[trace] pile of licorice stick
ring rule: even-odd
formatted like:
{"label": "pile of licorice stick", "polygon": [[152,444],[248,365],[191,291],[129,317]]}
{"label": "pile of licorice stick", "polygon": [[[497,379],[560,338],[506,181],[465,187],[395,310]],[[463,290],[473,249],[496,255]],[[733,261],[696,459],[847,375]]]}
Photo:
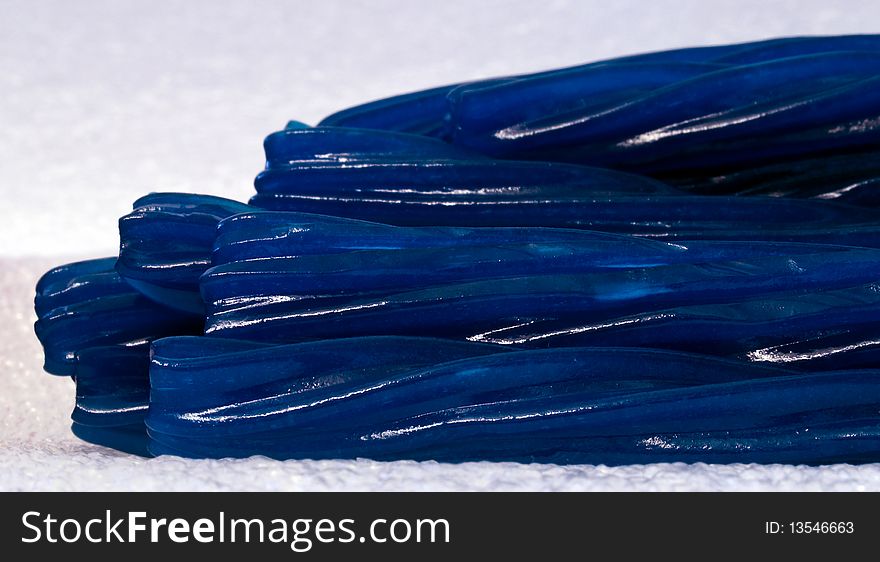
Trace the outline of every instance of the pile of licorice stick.
{"label": "pile of licorice stick", "polygon": [[45,350],[45,371],[76,380],[73,432],[85,440],[136,454],[215,458],[260,455],[281,459],[346,459],[531,462],[613,464],[664,462],[856,463],[880,461],[880,78],[880,35],[792,38],[636,55],[552,71],[451,85],[372,102],[330,115],[314,128],[295,121],[265,139],[266,164],[248,204],[207,195],[162,192],[146,195],[119,221],[120,255],[59,266],[43,275],[36,288],[36,332]]}

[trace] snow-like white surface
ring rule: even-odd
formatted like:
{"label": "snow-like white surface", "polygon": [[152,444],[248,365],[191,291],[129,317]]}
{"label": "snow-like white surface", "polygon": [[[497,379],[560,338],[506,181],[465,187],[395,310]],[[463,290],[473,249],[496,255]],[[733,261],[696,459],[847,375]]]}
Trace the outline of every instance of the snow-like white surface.
{"label": "snow-like white surface", "polygon": [[31,291],[40,271],[72,257],[109,255],[115,251],[116,221],[142,193],[161,190],[196,191],[247,200],[253,177],[262,165],[261,139],[293,117],[312,123],[336,109],[387,95],[449,82],[562,66],[633,52],[797,34],[863,33],[877,31],[880,2],[809,0],[642,1],[564,0],[502,2],[493,0],[250,1],[0,1],[0,201],[4,202],[0,231],[0,489],[153,489],[368,490],[686,490],[880,490],[880,466],[811,468],[779,466],[652,465],[615,468],[423,463],[224,461],[142,460],[78,442],[69,434],[68,419],[74,395],[71,381],[41,373],[39,348],[32,332]]}

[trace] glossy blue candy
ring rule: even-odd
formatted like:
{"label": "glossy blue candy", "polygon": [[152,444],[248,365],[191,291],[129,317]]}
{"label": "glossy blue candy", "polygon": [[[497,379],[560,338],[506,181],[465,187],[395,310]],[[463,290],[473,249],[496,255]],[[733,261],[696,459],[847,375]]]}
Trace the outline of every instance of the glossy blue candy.
{"label": "glossy blue candy", "polygon": [[481,159],[414,159],[389,157],[348,162],[309,162],[273,167],[259,174],[254,182],[258,194],[285,196],[307,202],[311,200],[360,201],[409,202],[430,205],[473,203],[483,205],[492,203],[525,205],[532,201],[546,199],[575,201],[599,194],[680,194],[678,190],[649,178],[598,168],[540,162],[522,162]]}
{"label": "glossy blue candy", "polygon": [[221,221],[218,226],[212,262],[216,265],[257,258],[331,254],[354,251],[460,247],[465,247],[509,243],[515,244],[548,242],[565,243],[580,240],[623,239],[609,234],[567,229],[489,228],[424,227],[407,228],[378,223],[314,214],[290,212],[257,212],[240,214]]}
{"label": "glossy blue candy", "polygon": [[38,318],[35,324],[35,332],[44,348],[45,356],[44,370],[57,375],[74,375],[76,352],[91,347],[110,345],[140,340],[149,340],[165,336],[198,333],[202,325],[202,320],[157,304],[123,282],[113,268],[114,260],[107,258],[65,265],[50,271],[38,282],[35,302]]}
{"label": "glossy blue candy", "polygon": [[520,347],[613,346],[662,348],[733,357],[746,361],[778,364],[783,367],[802,370],[828,370],[850,368],[872,368],[880,363],[880,286],[872,283],[851,288],[803,293],[786,293],[738,302],[703,305],[689,305],[628,315],[596,322],[575,318],[538,320],[513,325],[507,328],[473,336],[467,339]]}
{"label": "glossy blue candy", "polygon": [[76,405],[72,415],[74,433],[83,440],[135,454],[148,455],[147,445],[148,441],[144,420],[149,404],[149,363],[150,341],[139,341],[113,346],[87,348],[77,352],[74,378],[76,382]]}
{"label": "glossy blue candy", "polygon": [[307,183],[287,193],[259,193],[249,201],[253,206],[269,210],[323,214],[403,226],[510,226],[576,228],[650,236],[666,236],[675,232],[695,239],[697,232],[753,229],[795,226],[803,228],[876,221],[876,213],[826,201],[765,198],[681,196],[677,195],[636,195],[578,190],[582,194],[561,193],[551,188],[542,188],[530,198],[519,193],[507,191],[500,193],[468,190],[461,194],[426,193],[402,193],[392,188],[388,193],[372,193],[367,197],[353,190],[348,193],[307,192]]}
{"label": "glossy blue candy", "polygon": [[[209,339],[190,339],[181,344],[167,339],[156,342],[151,373],[156,394],[148,419],[153,453],[170,452],[187,456],[246,456],[257,453],[280,458],[325,458],[364,456],[383,459],[410,458],[453,460],[529,460],[549,456],[557,462],[633,462],[652,458],[645,440],[672,433],[685,442],[697,430],[712,447],[656,447],[673,460],[704,460],[737,461],[763,454],[790,429],[832,424],[861,427],[866,438],[856,444],[857,435],[827,434],[810,448],[798,450],[791,462],[820,462],[831,452],[849,448],[850,455],[876,459],[876,420],[871,424],[866,416],[880,401],[876,372],[825,373],[805,376],[788,371],[694,355],[642,349],[572,348],[495,354],[395,372],[327,379],[327,364],[339,361],[317,352],[286,377],[279,372],[278,362],[297,355],[297,348],[314,344],[223,352]],[[218,371],[222,382],[205,388],[200,379]],[[769,434],[760,420],[777,420]],[[731,456],[732,445],[740,445],[742,455]],[[197,402],[189,403],[182,398],[191,394]],[[741,434],[724,439],[723,431]],[[303,365],[307,362],[317,367],[314,373]],[[744,432],[752,444],[743,448]],[[166,358],[165,341],[173,348]],[[314,379],[333,382],[313,385]]]}
{"label": "glossy blue candy", "polygon": [[[880,140],[870,120],[875,118],[878,104],[876,77],[880,64],[880,53],[837,52],[788,58],[718,70],[622,101],[524,120],[514,119],[505,125],[484,130],[473,125],[453,106],[451,116],[455,143],[494,156],[575,162],[649,172],[762,162],[776,158],[865,145]],[[477,100],[469,111],[479,116],[482,107],[493,102]],[[544,90],[545,96],[553,96],[552,84]],[[506,87],[513,89],[523,86],[514,81]]]}
{"label": "glossy blue candy", "polygon": [[197,316],[203,315],[203,306],[198,297],[197,287],[199,275],[210,266],[210,254],[217,224],[223,218],[252,209],[241,203],[213,196],[177,193],[153,193],[134,202],[134,211],[119,220],[120,252],[116,268],[122,277],[142,294],[168,307]]}
{"label": "glossy blue candy", "polygon": [[[466,358],[509,352],[509,348],[488,344],[405,337],[373,337],[319,341],[292,345],[272,346],[264,343],[201,337],[175,337],[154,341],[150,370],[151,402],[147,425],[154,431],[173,431],[178,409],[211,406],[219,395],[235,401],[259,400],[271,397],[301,393],[317,393],[344,385],[360,385],[417,369]],[[357,423],[357,417],[345,416],[349,423]]]}
{"label": "glossy blue candy", "polygon": [[[340,431],[362,434],[374,424],[453,406],[576,394],[588,389],[599,396],[624,396],[631,393],[785,375],[788,371],[706,357],[646,349],[567,348],[556,350],[515,351],[507,347],[416,338],[357,338],[245,349],[245,343],[233,341],[228,346],[212,338],[171,338],[155,341],[150,376],[153,395],[147,423],[152,433],[186,436],[197,426],[203,436],[258,434],[276,430],[298,430],[306,438],[313,429],[327,435]],[[646,369],[629,368],[640,361]],[[365,349],[378,349],[375,358]],[[215,383],[206,388],[204,381],[210,379]],[[430,352],[435,346],[448,351]]]}
{"label": "glossy blue candy", "polygon": [[[476,228],[448,227],[399,227],[350,219],[292,212],[259,212],[240,214],[221,221],[218,228],[212,260],[215,266],[237,261],[302,256],[329,255],[346,252],[480,247],[529,244],[545,247],[588,246],[596,250],[591,259],[597,268],[642,267],[680,262],[694,263],[763,255],[787,248],[799,253],[815,244],[880,248],[880,224],[871,224],[833,228],[766,228],[761,225],[743,230],[713,230],[694,233],[672,231],[655,240],[586,230],[518,227]],[[764,240],[792,244],[767,244]],[[674,243],[664,241],[673,238]]]}
{"label": "glossy blue candy", "polygon": [[125,282],[114,269],[116,258],[104,258],[62,265],[47,272],[38,282],[35,306],[38,318],[34,328],[45,352],[44,368],[48,373],[72,376],[76,383],[76,404],[73,414],[73,432],[86,441],[141,455],[147,455],[147,437],[143,422],[149,402],[149,346],[152,339],[171,335],[200,333],[203,321],[157,304],[143,296]]}
{"label": "glossy blue candy", "polygon": [[730,260],[751,256],[818,251],[837,251],[831,246],[849,246],[876,247],[880,242],[880,225],[868,224],[823,229],[761,228],[727,231],[700,232],[700,239],[686,239],[683,232],[673,232],[667,237],[679,239],[674,243],[665,242],[664,237],[648,238],[585,230],[535,227],[498,227],[490,228],[448,227],[401,227],[353,219],[294,212],[255,212],[236,215],[219,222],[212,261],[215,266],[237,261],[271,258],[324,255],[361,251],[404,250],[530,245],[537,247],[572,247],[593,248],[592,264],[599,268],[617,268]]}
{"label": "glossy blue candy", "polygon": [[54,268],[42,275],[36,286],[35,311],[39,318],[48,315],[52,310],[102,297],[133,293],[132,289],[115,271],[116,257],[108,257],[65,264]]}
{"label": "glossy blue candy", "polygon": [[98,427],[116,427],[142,423],[147,411],[149,400],[149,363],[150,341],[142,340],[118,345],[86,348],[77,352],[74,377],[76,382],[76,403],[72,418],[75,423]]}
{"label": "glossy blue candy", "polygon": [[728,262],[677,265],[583,274],[538,275],[473,281],[414,290],[326,303],[310,294],[285,289],[282,282],[267,291],[249,291],[244,283],[234,299],[222,294],[223,281],[203,287],[209,311],[205,327],[207,335],[280,342],[377,334],[465,338],[540,319],[577,318],[590,322],[683,305],[734,302],[787,291],[809,291],[843,288],[876,281],[878,251],[854,249],[799,256],[767,257]]}
{"label": "glossy blue candy", "polygon": [[416,289],[476,281],[542,275],[564,275],[685,263],[704,263],[769,256],[793,257],[821,252],[845,251],[844,247],[763,242],[692,242],[677,244],[613,235],[596,236],[589,232],[583,241],[520,244],[502,243],[489,246],[468,246],[427,249],[358,251],[339,254],[280,257],[264,254],[260,258],[223,264],[211,268],[201,278],[202,293],[209,314],[250,307],[265,301],[286,301],[287,311],[299,301],[305,310]]}
{"label": "glossy blue candy", "polygon": [[[218,265],[207,271],[200,280],[203,287],[213,280],[222,282],[232,278],[249,285],[259,284],[259,278],[284,275],[283,286],[299,294],[333,294],[337,291],[371,291],[444,284],[467,280],[652,267],[682,263],[704,263],[768,256],[794,256],[823,252],[845,251],[846,247],[790,243],[690,241],[680,244],[609,234],[580,231],[590,235],[581,240],[566,242],[498,243],[490,246],[478,245],[454,247],[357,251],[329,255],[275,256],[265,253],[261,258]],[[253,275],[255,279],[241,279]]]}
{"label": "glossy blue candy", "polygon": [[72,375],[76,351],[86,348],[120,343],[142,339],[152,339],[169,335],[197,333],[202,322],[166,308],[133,291],[128,294],[100,298],[55,309],[36,321],[35,332],[43,345],[45,353],[44,369],[48,372],[61,375]]}
{"label": "glossy blue candy", "polygon": [[548,116],[576,112],[585,114],[604,111],[645,95],[660,88],[727,67],[710,63],[625,61],[593,64],[536,74],[500,83],[478,83],[466,84],[452,90],[447,96],[449,111],[446,120],[445,137],[460,144],[472,143],[478,151],[493,153],[490,143],[471,141],[479,133],[496,135],[490,142],[498,143],[499,132],[510,128],[512,124],[546,120]]}

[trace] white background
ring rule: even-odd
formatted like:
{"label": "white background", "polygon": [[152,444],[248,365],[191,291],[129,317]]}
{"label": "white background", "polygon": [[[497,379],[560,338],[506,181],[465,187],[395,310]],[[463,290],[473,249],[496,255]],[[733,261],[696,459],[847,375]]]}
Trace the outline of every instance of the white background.
{"label": "white background", "polygon": [[76,441],[68,430],[74,390],[70,380],[41,372],[41,353],[31,328],[33,285],[42,270],[72,257],[110,255],[116,251],[116,220],[140,194],[159,190],[196,191],[247,200],[262,162],[261,139],[293,117],[311,123],[335,110],[371,99],[449,82],[570,65],[633,52],[800,34],[880,32],[880,1],[780,1],[488,1],[209,1],[0,1],[0,490],[22,489],[335,490],[499,490],[880,490],[880,465],[830,467],[659,465],[613,468],[470,464],[338,462],[274,462],[259,458],[237,461],[188,461],[173,458],[139,459]]}

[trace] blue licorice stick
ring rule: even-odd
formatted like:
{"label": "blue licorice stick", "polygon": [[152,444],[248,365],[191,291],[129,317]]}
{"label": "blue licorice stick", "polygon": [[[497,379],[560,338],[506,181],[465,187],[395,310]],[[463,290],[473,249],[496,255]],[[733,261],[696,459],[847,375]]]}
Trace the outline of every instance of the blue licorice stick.
{"label": "blue licorice stick", "polygon": [[368,250],[405,250],[534,244],[553,245],[594,244],[598,247],[613,245],[619,250],[625,247],[632,256],[656,255],[666,250],[673,253],[684,251],[684,246],[661,244],[637,238],[594,231],[569,229],[509,227],[485,228],[438,227],[400,227],[366,221],[306,213],[265,211],[239,214],[221,221],[218,227],[213,253],[212,264],[220,265],[236,261],[281,257],[321,255]]}
{"label": "blue licorice stick", "polygon": [[92,259],[64,264],[53,268],[42,275],[38,281],[35,288],[37,295],[43,295],[61,288],[69,283],[71,278],[79,275],[98,274],[114,271],[116,257],[106,257],[108,258]]}
{"label": "blue licorice stick", "polygon": [[671,349],[734,357],[747,361],[778,364],[787,368],[809,371],[874,367],[880,362],[880,291],[876,283],[846,289],[765,296],[741,302],[683,306],[669,309],[643,312],[597,322],[580,319],[547,319],[517,324],[491,333],[471,335],[470,340],[523,347],[595,346],[646,347]]}
{"label": "blue licorice stick", "polygon": [[[164,420],[179,408],[212,406],[218,394],[234,400],[243,401],[288,393],[319,392],[326,388],[364,384],[410,371],[452,361],[512,351],[509,347],[477,343],[410,337],[374,337],[328,340],[291,345],[268,345],[264,343],[201,337],[173,337],[154,341],[150,368],[151,402],[148,425],[155,430],[163,428]],[[348,417],[349,423],[357,423],[356,419]]]}
{"label": "blue licorice stick", "polygon": [[150,343],[146,340],[119,345],[87,348],[77,352],[74,377],[76,384],[76,405],[72,415],[72,429],[74,434],[88,442],[139,455],[148,456],[148,439],[144,422],[149,403],[149,359]]}
{"label": "blue licorice stick", "polygon": [[[697,258],[681,257],[688,262],[722,260],[722,254],[714,254],[710,260],[701,250],[708,248],[731,251],[748,246],[742,242],[756,241],[756,248],[773,249],[762,240],[806,244],[821,244],[880,248],[880,225],[874,224],[827,228],[802,228],[718,230],[698,233],[700,237],[734,242],[730,245],[714,244],[712,240],[686,240],[680,231],[667,233],[675,242],[672,246],[664,238],[648,239],[586,230],[518,227],[474,228],[440,227],[397,227],[384,224],[312,214],[287,212],[258,212],[241,214],[222,220],[218,227],[212,261],[215,266],[237,261],[283,257],[322,255],[369,250],[405,250],[533,244],[542,245],[593,245],[597,248],[608,247],[610,252],[603,260],[604,265],[648,265],[651,259],[657,264],[671,263],[676,255],[699,250]],[[655,257],[662,254],[666,255],[659,263]]]}
{"label": "blue licorice stick", "polygon": [[[670,140],[665,136],[661,149],[647,156],[650,163],[639,162],[638,147],[625,158],[631,158],[631,171],[655,176],[659,179],[666,180],[684,172],[700,170],[707,175],[734,168],[744,168],[800,158],[810,155],[828,155],[876,148],[880,139],[872,117],[857,116],[852,118],[845,117],[837,124],[824,123],[775,136],[771,133],[764,137],[755,129],[729,141],[721,140],[685,138]],[[872,77],[816,97],[809,102],[809,110],[797,105],[795,111],[807,110],[813,115],[831,115],[841,107],[852,108],[864,102],[867,114],[873,115],[873,109],[867,106],[878,104],[875,95],[877,80]],[[775,124],[763,123],[768,130],[777,125],[795,127],[803,121],[796,116],[784,115],[777,119],[769,113],[761,115],[761,119],[774,120]],[[688,147],[687,167],[675,162],[673,143],[682,142],[680,149],[693,140],[707,144]],[[602,165],[611,166],[611,159],[620,157],[618,153]],[[614,166],[623,170],[630,169],[629,165]],[[716,124],[709,124],[705,128],[710,131]],[[539,153],[535,153],[532,157],[543,160]],[[735,130],[733,136],[740,135],[743,131]],[[712,143],[718,144],[713,149],[708,146]],[[665,150],[667,155],[658,154]]]}
{"label": "blue licorice stick", "polygon": [[301,187],[298,194],[259,193],[249,201],[253,206],[269,210],[323,214],[403,226],[465,226],[476,227],[499,226],[575,228],[651,236],[667,236],[677,233],[686,237],[697,238],[693,233],[708,231],[757,230],[796,226],[803,228],[873,222],[877,220],[875,211],[823,201],[733,197],[722,198],[681,195],[640,195],[595,193],[580,189],[580,195],[550,196],[553,187],[539,187],[534,197],[514,192],[495,193],[490,191],[465,190],[465,194],[412,194],[391,189],[385,194],[374,192],[368,194],[303,193],[307,188]]}
{"label": "blue licorice stick", "polygon": [[149,364],[150,342],[144,340],[117,345],[87,348],[77,351],[74,376],[76,383],[76,404],[72,416],[74,422],[82,425],[100,427],[113,427],[142,424],[149,404]]}
{"label": "blue licorice stick", "polygon": [[132,293],[132,289],[115,271],[116,257],[89,260],[65,264],[54,268],[43,275],[37,283],[34,303],[37,316],[43,317],[49,314],[52,310],[77,303],[111,295]]}
{"label": "blue licorice stick", "polygon": [[[581,113],[599,112],[645,95],[656,89],[727,67],[709,63],[673,62],[635,62],[599,63],[534,74],[509,81],[488,84],[477,82],[460,86],[450,91],[446,98],[449,108],[444,136],[455,141],[462,135],[467,139],[478,131],[493,133],[503,130],[516,123],[525,123],[545,119],[550,115],[565,114],[574,111]],[[465,128],[461,134],[458,128]]]}
{"label": "blue licorice stick", "polygon": [[248,295],[244,284],[236,300],[214,300],[209,290],[204,295],[211,305],[204,330],[210,335],[278,342],[360,335],[392,335],[407,334],[439,337],[464,338],[491,332],[538,319],[575,318],[596,322],[625,315],[691,304],[727,303],[787,291],[829,290],[876,282],[877,250],[853,249],[800,256],[766,257],[737,261],[694,265],[690,264],[575,275],[541,275],[461,283],[324,305],[320,300],[310,303],[308,296],[282,290]]}
{"label": "blue licorice stick", "polygon": [[252,209],[245,204],[213,196],[179,193],[154,193],[138,199],[134,204],[134,211],[119,220],[120,254],[115,267],[122,277],[145,296],[175,310],[197,316],[203,315],[203,306],[198,296],[198,278],[210,264],[210,254],[217,224],[223,218]]}
{"label": "blue licorice stick", "polygon": [[[296,388],[286,393],[254,392],[254,398],[239,400],[215,386],[200,394],[197,383],[175,389],[178,393],[199,392],[202,404],[192,407],[181,399],[169,408],[162,407],[163,395],[150,413],[151,450],[200,457],[267,455],[279,458],[321,458],[365,456],[375,458],[439,458],[443,460],[519,460],[550,455],[558,462],[582,462],[590,452],[594,463],[624,457],[629,462],[649,462],[651,446],[626,437],[702,432],[682,437],[715,444],[698,455],[699,448],[682,446],[666,449],[676,460],[745,459],[730,456],[734,442],[772,462],[772,452],[791,430],[848,422],[850,428],[865,424],[880,399],[876,372],[846,372],[804,376],[788,371],[694,355],[641,349],[569,348],[557,350],[537,350],[463,360],[392,376],[317,388]],[[872,449],[819,443],[820,447],[801,449],[799,459],[820,458],[832,449],[847,451],[846,458],[860,460]],[[210,361],[195,348],[191,361],[176,361],[173,368],[206,373],[214,366],[227,366],[222,355]],[[278,371],[255,360],[248,363],[254,371]],[[846,440],[838,431],[829,441]]]}
{"label": "blue licorice stick", "polygon": [[588,232],[583,241],[521,244],[504,243],[488,246],[476,246],[360,251],[334,254],[281,257],[264,254],[258,258],[218,265],[211,268],[201,278],[202,295],[209,312],[249,306],[267,299],[287,298],[292,306],[297,300],[308,309],[337,302],[346,302],[425,287],[492,279],[555,274],[563,275],[631,268],[653,267],[679,263],[703,263],[769,256],[793,257],[823,252],[846,251],[846,247],[809,244],[750,242],[711,242],[697,241],[679,244],[615,235],[598,236]]}
{"label": "blue licorice stick", "polygon": [[[681,90],[712,80],[731,82],[738,79],[743,79],[742,91],[727,92],[718,100],[705,100],[703,95],[709,92],[693,92],[689,100],[717,104],[716,110],[730,110],[729,106],[738,101],[766,102],[785,97],[780,93],[774,92],[770,89],[787,83],[789,97],[817,92],[817,85],[827,87],[839,86],[870,78],[877,65],[877,52],[832,52],[765,61],[761,63],[712,69],[711,65],[706,68],[710,73],[695,73],[696,79],[683,80],[657,92],[662,100]],[[485,89],[485,100],[480,99],[482,89],[476,84],[462,86],[459,93],[464,95],[450,97],[451,102],[487,103],[497,102],[492,96],[509,96],[512,102],[515,96],[504,89],[524,88],[529,100],[540,100],[538,86],[546,84],[544,95],[553,94],[551,78],[559,74],[561,80],[568,80],[571,68],[537,74],[542,80],[533,86],[528,80],[513,81]],[[655,126],[659,126],[663,116],[642,116],[645,121],[637,121],[634,116],[621,122],[636,131],[651,119],[659,119]],[[630,63],[617,63],[622,66],[618,70],[613,63],[603,65],[588,65],[582,68],[592,70],[596,67],[615,69],[618,74],[625,77]],[[680,107],[668,117],[668,121],[676,122],[686,112],[699,114],[699,108]],[[610,127],[591,132],[594,137],[619,135],[619,130]],[[631,101],[635,104],[645,104],[647,109],[654,109],[650,101],[654,96],[649,96],[644,99],[635,96]],[[641,67],[634,65],[631,80],[636,81],[649,79],[639,77],[635,71]],[[783,72],[781,76],[767,77],[771,72]],[[505,138],[504,133],[494,137],[498,140]],[[534,118],[547,117],[536,112]],[[519,109],[520,113],[527,114],[525,109]],[[505,136],[514,136],[512,130]],[[475,117],[481,117],[475,112]]]}
{"label": "blue licorice stick", "polygon": [[34,330],[43,347],[45,355],[44,369],[49,373],[61,375],[74,375],[76,353],[86,348],[116,344],[171,335],[199,333],[203,321],[154,303],[124,283],[112,269],[113,259],[105,258],[62,266],[49,271],[38,284],[35,305],[38,315]]}
{"label": "blue licorice stick", "polygon": [[530,434],[536,437],[549,434],[557,438],[568,438],[709,431],[745,431],[799,423],[804,430],[817,422],[849,420],[870,421],[879,426],[875,412],[880,400],[880,378],[877,370],[852,370],[744,380],[732,382],[630,393],[625,395],[595,396],[589,390],[567,394],[550,393],[520,400],[486,402],[472,406],[454,407],[416,415],[387,429],[362,435],[379,448],[404,450],[442,442],[449,443],[474,437],[516,435],[525,441]]}
{"label": "blue licorice stick", "polygon": [[[775,158],[856,146],[878,141],[878,132],[864,121],[873,119],[877,102],[876,74],[880,66],[880,53],[836,52],[787,58],[723,69],[678,82],[649,94],[619,103],[509,124],[492,130],[470,129],[468,122],[460,119],[451,123],[454,143],[494,156],[551,160],[620,167],[643,172],[759,162]],[[480,114],[476,105],[470,112]],[[516,81],[507,87],[517,88]]]}
{"label": "blue licorice stick", "polygon": [[[190,339],[185,346],[174,343],[176,354],[166,358],[161,339],[154,346],[150,370],[152,395],[147,424],[152,432],[186,436],[197,429],[200,436],[248,434],[290,429],[304,435],[316,431],[327,436],[340,431],[361,435],[373,425],[452,407],[562,396],[588,391],[598,396],[620,396],[647,391],[789,375],[787,370],[676,352],[628,348],[565,348],[549,350],[512,351],[507,347],[463,342],[458,345],[478,346],[471,355],[445,353],[448,359],[405,366],[390,360],[396,356],[385,351],[384,370],[368,351],[376,338],[357,338],[275,346],[249,351],[218,353],[216,343],[201,347],[199,339]],[[405,338],[396,348],[405,347],[410,355],[422,353],[419,348],[437,346],[437,339]],[[350,362],[355,350],[343,351],[346,345],[358,349],[360,340],[367,343],[355,357],[369,368],[351,369]],[[216,373],[220,377],[210,386],[203,383]],[[385,338],[391,346],[402,338]],[[631,368],[640,362],[645,368]]]}
{"label": "blue licorice stick", "polygon": [[414,159],[389,157],[360,163],[312,162],[275,167],[261,172],[254,181],[257,193],[286,195],[306,199],[325,199],[423,202],[435,204],[461,202],[486,203],[500,201],[510,204],[543,198],[579,199],[592,194],[681,194],[679,190],[650,178],[599,168],[544,162],[524,162],[483,159]]}
{"label": "blue licorice stick", "polygon": [[[289,212],[259,212],[235,215],[219,223],[212,261],[215,266],[237,261],[272,258],[316,256],[313,260],[328,259],[328,270],[333,259],[347,259],[333,254],[364,251],[461,249],[470,248],[480,251],[490,247],[523,247],[524,257],[539,259],[579,252],[589,252],[589,262],[581,266],[602,269],[732,260],[752,256],[815,253],[821,251],[836,251],[832,244],[795,242],[765,242],[744,235],[747,242],[690,240],[670,244],[661,240],[595,231],[572,229],[512,227],[478,228],[436,227],[402,227],[323,215]],[[394,267],[390,256],[397,256],[404,265],[418,259],[418,252],[389,254],[383,267]],[[339,265],[343,270],[349,266]]]}
{"label": "blue licorice stick", "polygon": [[[645,172],[669,169],[689,169],[711,165],[751,163],[796,154],[876,141],[872,128],[858,125],[875,107],[873,73],[840,77],[829,84],[827,80],[818,84],[790,82],[782,89],[773,90],[774,84],[760,82],[766,75],[787,74],[780,69],[816,71],[817,76],[825,64],[837,66],[836,62],[791,59],[715,72],[694,80],[682,82],[639,100],[595,113],[597,120],[589,116],[561,116],[560,120],[573,124],[575,130],[568,131],[557,123],[538,122],[499,131],[497,137],[517,143],[543,143],[547,137],[576,134],[582,122],[589,122],[589,139],[555,139],[555,149],[529,152],[529,158],[540,158],[540,152],[554,153],[551,159],[608,165],[621,161],[621,166]],[[727,96],[714,92],[685,104],[691,112],[673,109],[684,99],[702,95],[717,85],[747,76],[751,79],[752,89],[730,88],[743,97]],[[806,58],[845,59],[848,54],[833,54]],[[680,163],[659,161],[674,155],[683,157]],[[547,135],[522,133],[530,126],[536,131],[548,131]],[[778,95],[768,98],[764,89]],[[508,151],[509,157],[518,151]]]}
{"label": "blue licorice stick", "polygon": [[136,292],[127,294],[104,297],[56,309],[35,323],[35,331],[43,346],[45,354],[44,369],[49,373],[61,375],[73,375],[76,351],[90,347],[108,345],[143,339],[152,339],[169,335],[198,333],[201,327],[201,320],[172,310],[157,304]]}
{"label": "blue licorice stick", "polygon": [[267,169],[285,167],[294,164],[322,164],[333,163],[353,165],[358,162],[392,159],[400,160],[411,159],[480,159],[481,155],[438,140],[418,135],[377,130],[342,127],[324,127],[304,128],[288,128],[271,134],[263,141]]}

